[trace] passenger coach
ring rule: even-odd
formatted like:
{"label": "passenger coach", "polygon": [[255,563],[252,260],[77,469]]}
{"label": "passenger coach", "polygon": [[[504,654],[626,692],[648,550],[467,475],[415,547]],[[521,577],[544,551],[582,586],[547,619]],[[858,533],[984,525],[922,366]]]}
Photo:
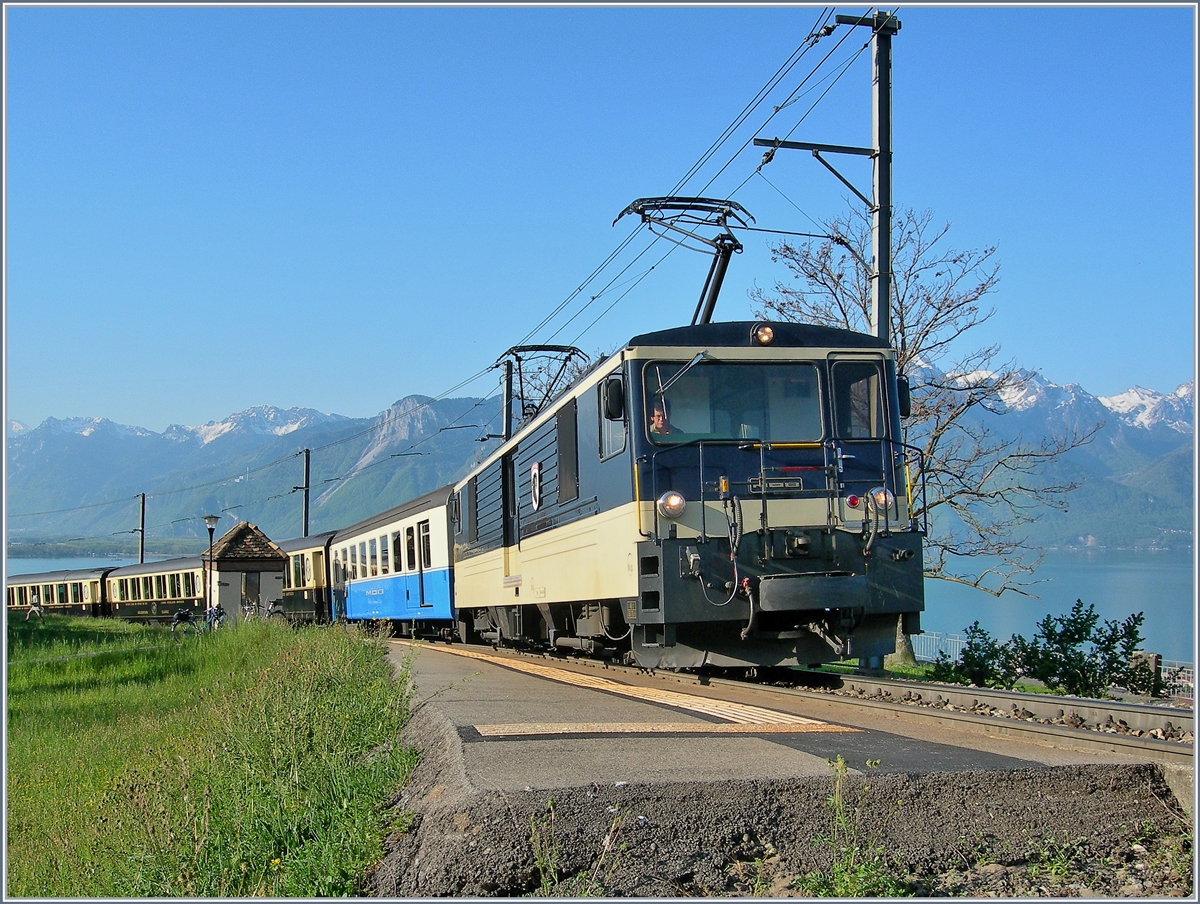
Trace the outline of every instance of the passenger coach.
{"label": "passenger coach", "polygon": [[35,605],[47,613],[83,616],[99,616],[105,614],[103,592],[105,576],[110,572],[111,568],[96,568],[21,575],[10,575],[7,579],[7,606],[10,616],[26,612]]}
{"label": "passenger coach", "polygon": [[450,637],[454,626],[447,504],[453,488],[446,486],[338,532],[331,539],[332,576],[335,616],[353,620],[378,619],[393,621],[402,633],[432,628],[438,635]]}
{"label": "passenger coach", "polygon": [[289,621],[298,622],[312,621],[327,622],[332,618],[331,578],[329,549],[331,540],[336,532],[330,531],[319,534],[278,542],[278,547],[290,557],[283,574],[282,613]]}
{"label": "passenger coach", "polygon": [[151,624],[169,623],[178,610],[187,609],[201,616],[205,610],[204,564],[200,556],[167,559],[155,562],[125,566],[113,569],[107,575],[107,614],[119,618]]}

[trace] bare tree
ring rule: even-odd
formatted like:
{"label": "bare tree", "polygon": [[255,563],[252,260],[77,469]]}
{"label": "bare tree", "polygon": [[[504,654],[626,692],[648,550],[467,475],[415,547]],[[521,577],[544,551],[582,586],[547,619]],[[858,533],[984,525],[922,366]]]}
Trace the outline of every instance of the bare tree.
{"label": "bare tree", "polygon": [[[927,482],[927,500],[913,500],[916,516],[930,515],[930,533],[926,540],[925,575],[970,586],[997,596],[1006,591],[1024,593],[1044,554],[1030,549],[1021,533],[1042,508],[1066,509],[1066,496],[1077,484],[1047,479],[1043,466],[1090,439],[1100,427],[1032,440],[1000,438],[978,414],[1004,412],[1004,400],[1021,392],[1028,378],[1011,363],[1000,361],[996,344],[963,352],[964,336],[990,319],[995,310],[982,304],[1000,280],[994,247],[960,252],[947,246],[948,225],[933,227],[931,212],[900,211],[893,224],[893,289],[891,324],[899,371],[912,381],[912,415],[903,422],[903,441],[923,450],[924,474],[914,473],[914,487],[922,475]],[[858,208],[824,223],[831,239],[773,246],[773,259],[787,266],[799,284],[776,283],[773,293],[756,287],[751,293],[765,317],[867,331],[871,307],[869,214]]]}

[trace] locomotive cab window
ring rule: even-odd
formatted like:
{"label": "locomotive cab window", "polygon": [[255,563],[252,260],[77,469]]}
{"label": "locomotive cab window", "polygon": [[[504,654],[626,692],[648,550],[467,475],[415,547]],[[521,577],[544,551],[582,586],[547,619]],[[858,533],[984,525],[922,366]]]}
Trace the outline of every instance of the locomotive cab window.
{"label": "locomotive cab window", "polygon": [[760,440],[774,442],[811,442],[823,439],[819,376],[816,364],[803,362],[762,364],[706,362],[691,367],[681,362],[661,362],[648,365],[645,371],[646,431],[652,443],[663,445],[704,440]]}
{"label": "locomotive cab window", "polygon": [[882,391],[883,381],[882,369],[876,361],[835,361],[832,369],[833,379],[834,411],[836,432],[839,437],[849,439],[873,439],[886,437],[885,410]]}

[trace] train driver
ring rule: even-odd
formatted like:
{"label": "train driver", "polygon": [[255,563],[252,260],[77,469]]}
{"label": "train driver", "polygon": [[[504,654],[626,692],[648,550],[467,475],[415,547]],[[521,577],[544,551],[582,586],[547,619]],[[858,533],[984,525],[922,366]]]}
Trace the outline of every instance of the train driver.
{"label": "train driver", "polygon": [[659,397],[654,402],[651,418],[650,433],[657,435],[669,434],[673,432],[670,422],[670,406],[666,399]]}

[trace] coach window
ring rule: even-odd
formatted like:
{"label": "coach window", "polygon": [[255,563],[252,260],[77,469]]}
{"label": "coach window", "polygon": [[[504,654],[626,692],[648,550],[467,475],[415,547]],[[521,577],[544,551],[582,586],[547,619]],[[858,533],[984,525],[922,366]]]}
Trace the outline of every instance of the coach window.
{"label": "coach window", "polygon": [[292,557],[292,582],[293,588],[303,587],[306,583],[303,578],[303,564],[301,555],[296,555]]}
{"label": "coach window", "polygon": [[350,555],[350,569],[351,577],[356,578],[358,577],[357,557],[357,546],[353,545],[349,547]]}
{"label": "coach window", "polygon": [[196,596],[195,589],[194,576],[192,572],[185,572],[183,575],[184,595],[187,597],[191,597]]}
{"label": "coach window", "polygon": [[426,569],[431,568],[432,564],[431,547],[430,522],[429,519],[419,522],[418,527],[421,551],[422,567]]}
{"label": "coach window", "polygon": [[370,570],[371,576],[378,576],[378,571],[377,541],[374,537],[369,540]]}
{"label": "coach window", "polygon": [[416,548],[414,528],[408,527],[405,531],[406,536],[407,566],[407,570],[411,572],[416,570]]}
{"label": "coach window", "polygon": [[179,573],[168,574],[168,579],[170,598],[177,599],[181,597],[181,582]]}
{"label": "coach window", "polygon": [[66,605],[68,601],[67,585],[64,583],[56,585],[58,593],[57,597],[59,605]]}
{"label": "coach window", "polygon": [[389,573],[390,564],[389,559],[389,551],[387,534],[379,538],[380,553],[381,573],[385,575]]}

